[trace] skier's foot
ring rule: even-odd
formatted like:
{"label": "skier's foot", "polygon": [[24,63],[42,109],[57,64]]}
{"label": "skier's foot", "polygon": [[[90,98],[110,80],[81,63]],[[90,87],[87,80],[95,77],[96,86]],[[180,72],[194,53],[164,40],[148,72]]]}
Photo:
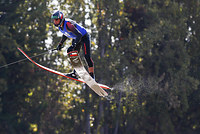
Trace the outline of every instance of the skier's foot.
{"label": "skier's foot", "polygon": [[95,79],[94,71],[94,67],[89,67],[88,70],[89,73],[92,78]]}
{"label": "skier's foot", "polygon": [[75,70],[71,73],[65,74],[66,76],[76,79],[78,79],[78,75]]}

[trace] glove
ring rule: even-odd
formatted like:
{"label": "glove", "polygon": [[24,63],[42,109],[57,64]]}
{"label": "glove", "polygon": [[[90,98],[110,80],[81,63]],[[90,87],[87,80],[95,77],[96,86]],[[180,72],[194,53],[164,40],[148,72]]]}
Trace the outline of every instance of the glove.
{"label": "glove", "polygon": [[64,44],[60,43],[58,44],[56,49],[59,51],[64,47],[62,45]]}
{"label": "glove", "polygon": [[67,53],[72,52],[70,51],[74,51],[75,45],[74,47],[73,45],[69,47],[67,51]]}

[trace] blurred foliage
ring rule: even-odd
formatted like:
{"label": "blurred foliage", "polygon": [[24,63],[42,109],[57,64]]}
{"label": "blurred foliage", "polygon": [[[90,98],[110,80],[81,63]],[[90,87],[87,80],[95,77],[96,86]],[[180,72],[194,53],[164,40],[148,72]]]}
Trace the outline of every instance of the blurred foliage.
{"label": "blurred foliage", "polygon": [[[199,0],[112,0],[83,0],[79,1],[71,0],[60,0],[56,1],[50,0],[20,0],[22,1],[11,0],[7,1],[1,0],[0,9],[0,66],[14,62],[24,58],[17,50],[17,46],[23,49],[28,55],[33,56],[45,52],[49,49],[55,48],[60,39],[59,31],[54,27],[50,18],[51,14],[59,9],[64,13],[66,17],[74,20],[86,28],[91,36],[92,57],[95,64],[95,68],[96,80],[100,83],[106,84],[113,87],[114,91],[108,91],[111,95],[112,100],[107,100],[98,96],[84,84],[65,79],[40,69],[27,61],[0,68],[0,132],[3,134],[30,134],[34,133],[43,134],[66,134],[70,133],[77,134],[83,133],[118,134],[196,134],[200,133],[200,91],[199,87],[200,75],[200,38],[199,14],[200,8],[200,4]],[[72,68],[67,58],[65,49],[71,44],[70,40],[65,42],[65,47],[62,52],[46,54],[33,59],[45,66],[61,72],[70,72]]]}

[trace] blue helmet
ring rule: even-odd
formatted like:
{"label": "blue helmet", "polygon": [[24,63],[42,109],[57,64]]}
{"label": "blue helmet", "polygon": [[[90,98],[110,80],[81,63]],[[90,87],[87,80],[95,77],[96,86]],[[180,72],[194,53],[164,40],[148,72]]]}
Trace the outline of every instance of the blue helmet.
{"label": "blue helmet", "polygon": [[54,19],[52,20],[56,19],[60,19],[60,23],[58,24],[53,24],[57,27],[61,26],[61,24],[62,24],[64,20],[64,16],[62,12],[60,11],[58,11],[54,13],[51,17],[51,19]]}

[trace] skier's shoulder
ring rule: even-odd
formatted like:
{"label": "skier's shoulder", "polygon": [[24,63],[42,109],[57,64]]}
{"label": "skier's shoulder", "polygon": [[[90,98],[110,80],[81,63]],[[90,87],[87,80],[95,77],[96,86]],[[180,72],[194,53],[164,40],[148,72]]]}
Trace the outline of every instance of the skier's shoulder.
{"label": "skier's shoulder", "polygon": [[64,20],[68,23],[66,24],[73,24],[73,25],[77,23],[73,20],[68,18],[67,18]]}

